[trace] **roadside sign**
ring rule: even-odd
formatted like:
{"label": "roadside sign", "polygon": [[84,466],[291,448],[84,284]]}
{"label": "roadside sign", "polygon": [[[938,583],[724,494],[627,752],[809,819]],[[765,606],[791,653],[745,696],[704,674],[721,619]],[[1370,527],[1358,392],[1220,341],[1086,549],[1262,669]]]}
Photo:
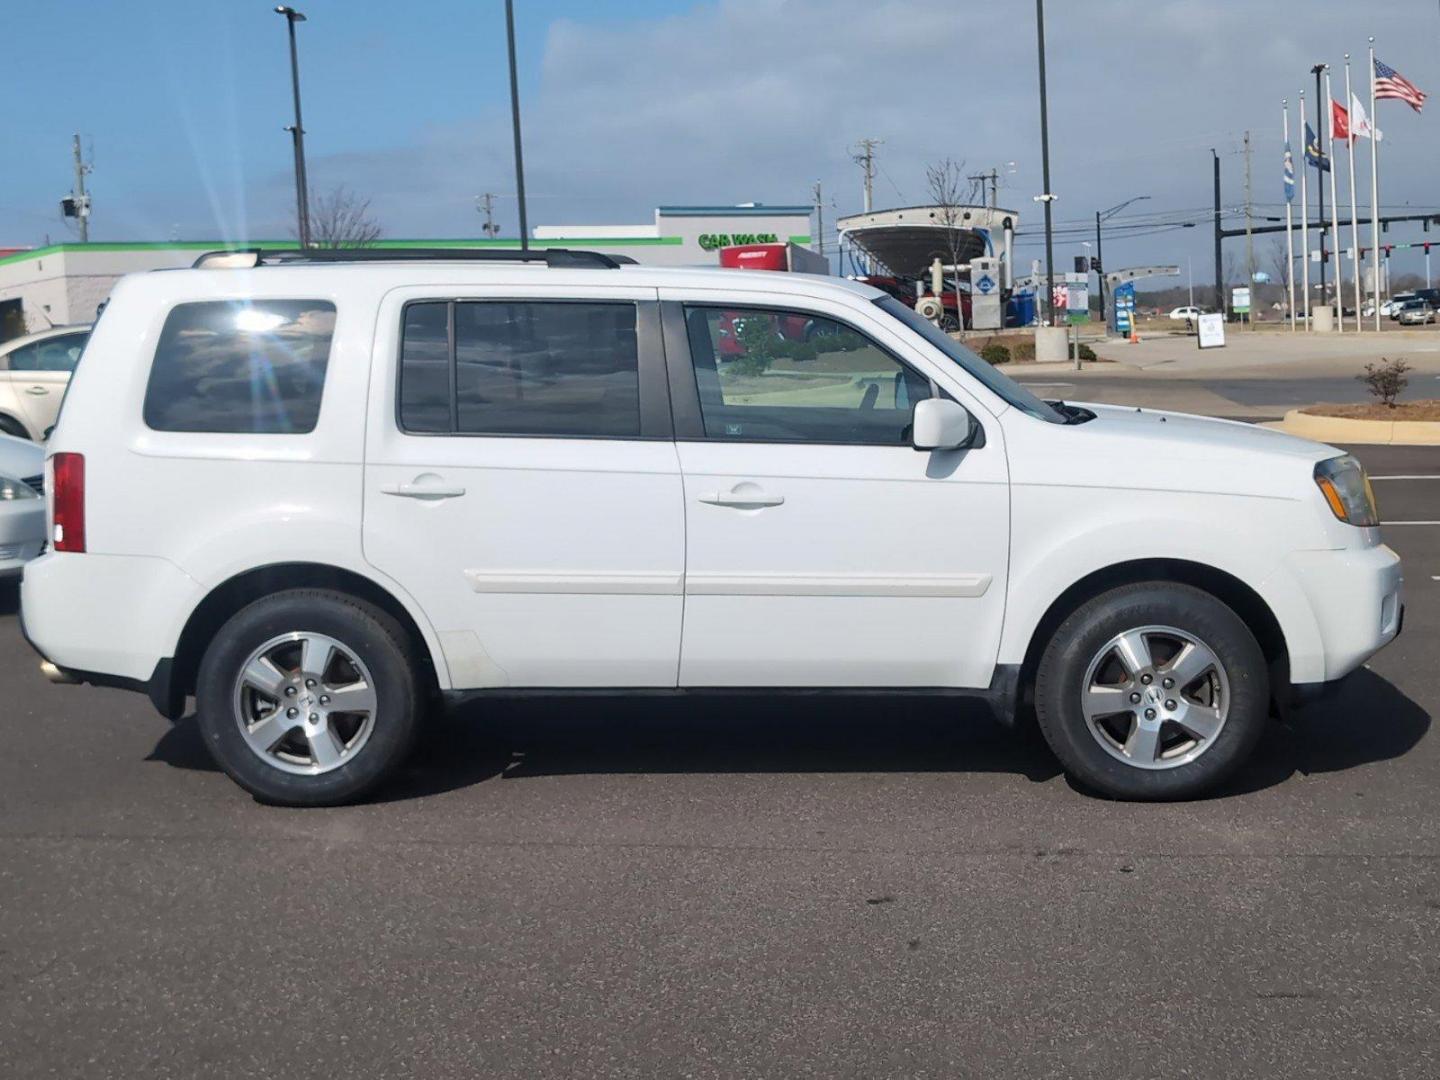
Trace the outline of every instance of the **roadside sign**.
{"label": "roadside sign", "polygon": [[1068,319],[1071,323],[1089,322],[1089,307],[1088,274],[1078,273],[1066,274],[1066,307]]}
{"label": "roadside sign", "polygon": [[1232,310],[1239,314],[1248,314],[1251,307],[1251,290],[1247,287],[1232,287]]}
{"label": "roadside sign", "polygon": [[1116,333],[1127,337],[1131,334],[1135,303],[1135,287],[1133,282],[1125,282],[1115,286],[1113,293],[1114,326]]}
{"label": "roadside sign", "polygon": [[1219,313],[1201,314],[1198,319],[1198,345],[1200,349],[1223,347],[1225,343],[1225,328],[1224,315]]}

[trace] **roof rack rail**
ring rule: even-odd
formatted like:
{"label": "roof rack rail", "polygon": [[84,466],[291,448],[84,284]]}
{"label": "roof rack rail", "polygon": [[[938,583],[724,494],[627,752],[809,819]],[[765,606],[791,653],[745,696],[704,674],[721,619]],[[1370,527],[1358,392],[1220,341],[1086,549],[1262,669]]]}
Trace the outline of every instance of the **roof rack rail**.
{"label": "roof rack rail", "polygon": [[552,268],[567,267],[614,268],[635,261],[625,256],[612,256],[601,252],[561,248],[534,249],[462,248],[364,248],[263,250],[258,247],[212,251],[201,254],[192,264],[192,268],[248,268],[273,264],[414,261],[541,262]]}

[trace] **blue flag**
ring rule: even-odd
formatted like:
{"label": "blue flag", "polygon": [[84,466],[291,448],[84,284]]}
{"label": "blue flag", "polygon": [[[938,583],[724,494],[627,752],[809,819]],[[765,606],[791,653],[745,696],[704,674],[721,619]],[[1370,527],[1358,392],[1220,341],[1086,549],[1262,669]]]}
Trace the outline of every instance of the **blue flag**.
{"label": "blue flag", "polygon": [[1292,149],[1288,140],[1285,145],[1283,163],[1283,171],[1284,193],[1287,202],[1293,202],[1295,195],[1295,173]]}
{"label": "blue flag", "polygon": [[1330,171],[1330,164],[1328,158],[1323,152],[1318,138],[1307,121],[1305,127],[1305,157],[1307,165],[1314,167],[1321,171]]}

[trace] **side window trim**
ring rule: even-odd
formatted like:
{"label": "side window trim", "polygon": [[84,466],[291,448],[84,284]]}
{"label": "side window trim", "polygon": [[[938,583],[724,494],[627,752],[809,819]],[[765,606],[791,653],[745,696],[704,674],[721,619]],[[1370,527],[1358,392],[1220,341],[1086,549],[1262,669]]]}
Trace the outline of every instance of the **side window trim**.
{"label": "side window trim", "polygon": [[875,443],[783,440],[759,437],[716,437],[706,433],[700,404],[698,387],[685,317],[685,307],[721,310],[742,307],[747,311],[767,311],[779,314],[805,314],[827,319],[861,336],[894,363],[928,382],[932,396],[954,400],[953,396],[928,375],[897,355],[893,349],[877,341],[873,335],[846,319],[797,307],[757,303],[729,304],[712,300],[687,301],[668,299],[660,303],[668,383],[674,419],[674,438],[678,441],[692,441],[781,445],[859,445],[883,447],[889,444]]}
{"label": "side window trim", "polygon": [[[394,364],[392,417],[397,433],[411,438],[464,438],[591,439],[614,441],[671,440],[675,437],[671,411],[671,396],[666,385],[666,343],[662,338],[659,301],[620,297],[538,297],[531,295],[488,295],[481,297],[433,296],[411,297],[402,304],[398,316],[400,331],[397,337]],[[585,434],[472,433],[459,431],[459,395],[457,381],[455,311],[458,303],[530,303],[631,304],[635,309],[640,432],[638,436],[627,435]],[[447,304],[447,346],[449,358],[449,377],[451,430],[428,432],[407,429],[402,416],[402,384],[406,313],[413,304]]]}

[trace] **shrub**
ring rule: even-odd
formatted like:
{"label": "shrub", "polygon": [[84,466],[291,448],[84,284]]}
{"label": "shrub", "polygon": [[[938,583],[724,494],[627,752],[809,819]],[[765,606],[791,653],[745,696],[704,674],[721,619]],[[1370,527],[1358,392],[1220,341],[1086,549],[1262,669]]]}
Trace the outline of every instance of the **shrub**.
{"label": "shrub", "polygon": [[1364,382],[1372,395],[1379,399],[1380,403],[1389,408],[1394,408],[1398,397],[1408,385],[1406,373],[1413,369],[1402,357],[1392,360],[1382,357],[1380,364],[1369,363],[1365,364],[1365,374],[1355,377],[1360,381]]}
{"label": "shrub", "polygon": [[1002,344],[992,342],[983,347],[980,355],[988,364],[995,365],[1009,363],[1011,356],[1009,348]]}
{"label": "shrub", "polygon": [[1077,350],[1080,361],[1097,361],[1098,357],[1091,346],[1085,343],[1080,343]]}

